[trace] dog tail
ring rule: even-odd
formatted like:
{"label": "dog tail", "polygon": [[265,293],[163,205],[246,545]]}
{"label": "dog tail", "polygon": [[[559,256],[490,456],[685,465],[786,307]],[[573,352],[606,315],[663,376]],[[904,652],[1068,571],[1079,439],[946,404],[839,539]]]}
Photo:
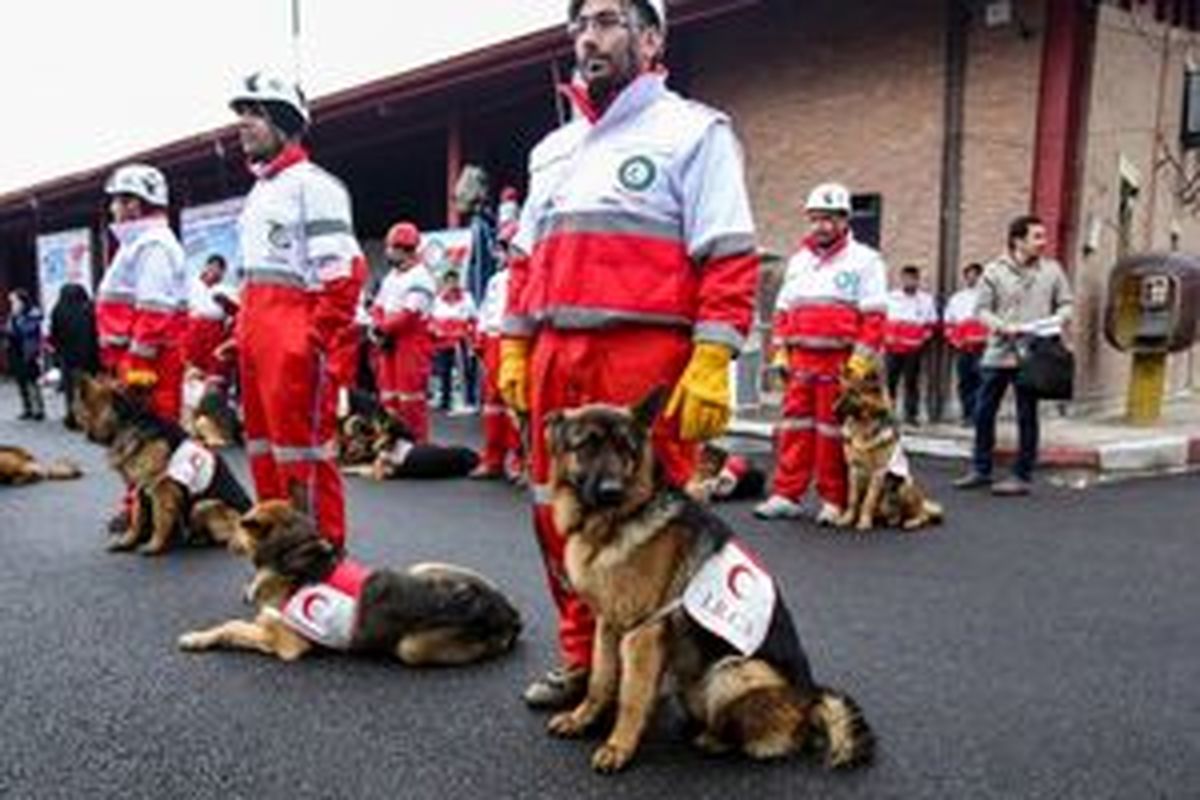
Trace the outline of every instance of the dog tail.
{"label": "dog tail", "polygon": [[875,738],[858,704],[847,694],[827,688],[818,688],[815,699],[810,707],[805,727],[821,738],[826,765],[832,769],[848,769],[866,765],[873,759]]}
{"label": "dog tail", "polygon": [[42,470],[44,478],[52,480],[71,480],[83,477],[83,471],[78,465],[71,461],[63,459],[53,462],[46,466]]}

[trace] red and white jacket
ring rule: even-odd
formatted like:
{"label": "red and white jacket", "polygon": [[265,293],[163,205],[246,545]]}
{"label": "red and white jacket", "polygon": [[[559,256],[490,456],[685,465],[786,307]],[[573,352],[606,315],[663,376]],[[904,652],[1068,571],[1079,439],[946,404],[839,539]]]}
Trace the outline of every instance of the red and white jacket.
{"label": "red and white jacket", "polygon": [[312,329],[314,341],[323,349],[339,382],[352,375],[357,338],[353,326],[354,311],[366,273],[366,263],[354,233],[349,194],[342,182],[310,161],[304,148],[290,144],[269,164],[251,166],[258,179],[247,197],[239,222],[242,263],[242,302],[237,325],[241,325],[248,319],[282,325],[301,325]]}
{"label": "red and white jacket", "polygon": [[539,327],[584,330],[624,324],[680,327],[691,331],[696,341],[718,342],[739,350],[752,318],[759,261],[739,146],[726,116],[667,90],[663,73],[645,73],[629,85],[598,115],[579,86],[565,88],[578,113],[575,119],[543,138],[530,155],[530,188],[514,243],[517,253],[511,265],[504,335],[531,336]]}
{"label": "red and white jacket", "polygon": [[120,245],[99,286],[96,305],[97,327],[104,365],[115,370],[132,366],[147,367],[156,359],[164,345],[175,346],[181,339],[186,323],[187,288],[184,251],[169,226],[165,216],[156,215],[129,222],[115,223],[109,227]]}
{"label": "red and white jacket", "polygon": [[826,250],[819,249],[811,238],[805,239],[799,250],[790,260],[776,301],[773,340],[791,349],[822,351],[854,350],[870,355],[876,355],[881,349],[887,303],[886,286],[886,266],[878,251],[856,241],[848,232],[844,239]]}
{"label": "red and white jacket", "polygon": [[451,347],[462,341],[469,341],[473,336],[477,311],[473,300],[468,293],[459,288],[452,292],[443,290],[436,298],[431,309],[431,330],[439,347]]}
{"label": "red and white jacket", "polygon": [[207,370],[213,361],[213,351],[225,340],[228,317],[223,307],[214,299],[214,294],[222,289],[221,285],[210,286],[198,278],[193,278],[190,284],[187,309],[186,358],[188,364]]}
{"label": "red and white jacket", "polygon": [[430,341],[430,319],[436,295],[436,286],[433,276],[422,262],[403,272],[391,268],[386,274],[372,303],[371,315],[374,326],[385,336],[405,339],[414,338],[424,345]]}
{"label": "red and white jacket", "polygon": [[944,311],[944,329],[946,338],[951,347],[960,352],[981,353],[985,348],[988,336],[988,329],[979,317],[978,310],[979,288],[970,287],[961,289],[952,295]]}
{"label": "red and white jacket", "polygon": [[501,335],[507,301],[510,271],[506,268],[494,273],[489,280],[479,309],[478,328],[481,337],[497,337]]}
{"label": "red and white jacket", "polygon": [[938,317],[934,301],[929,293],[919,289],[910,295],[902,289],[895,289],[889,293],[887,305],[887,319],[885,329],[885,347],[888,353],[907,354],[921,349],[936,333]]}

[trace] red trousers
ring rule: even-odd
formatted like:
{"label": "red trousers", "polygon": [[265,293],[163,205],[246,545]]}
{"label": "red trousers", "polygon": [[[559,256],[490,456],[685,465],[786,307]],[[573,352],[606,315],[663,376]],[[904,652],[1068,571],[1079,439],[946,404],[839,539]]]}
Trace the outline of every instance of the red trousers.
{"label": "red trousers", "polygon": [[846,497],[846,470],[839,424],[833,410],[839,394],[839,377],[842,366],[851,354],[848,350],[825,351],[789,349],[789,375],[783,409],[783,418],[776,429],[776,466],[773,493],[798,501],[805,495],[815,472],[817,493],[822,500],[844,508]]}
{"label": "red trousers", "polygon": [[333,456],[336,419],[336,387],[309,318],[307,293],[290,287],[246,286],[246,301],[238,332],[238,351],[247,453],[258,499],[294,499],[298,491],[323,535],[341,548],[347,534],[342,480]]}
{"label": "red trousers", "polygon": [[432,368],[432,339],[425,332],[395,338],[393,347],[387,352],[381,352],[378,362],[377,382],[382,406],[407,427],[417,443],[426,443],[429,438],[429,421],[427,389]]}
{"label": "red trousers", "polygon": [[[591,663],[594,622],[582,600],[570,588],[563,561],[566,540],[554,527],[550,503],[549,459],[544,436],[544,420],[551,411],[599,402],[633,405],[658,386],[673,388],[687,364],[693,347],[689,332],[674,329],[647,327],[627,327],[600,331],[540,331],[535,338],[531,360],[531,466],[534,500],[534,526],[544,559],[550,590],[559,614],[559,643],[564,664],[587,667]],[[697,447],[679,440],[677,419],[660,419],[651,434],[656,453],[670,481],[683,486],[694,470]]]}
{"label": "red trousers", "polygon": [[483,361],[484,365],[482,420],[484,443],[480,466],[486,471],[498,472],[503,469],[506,456],[519,451],[521,445],[519,430],[501,396],[497,382],[500,364],[500,336],[487,336],[484,341]]}

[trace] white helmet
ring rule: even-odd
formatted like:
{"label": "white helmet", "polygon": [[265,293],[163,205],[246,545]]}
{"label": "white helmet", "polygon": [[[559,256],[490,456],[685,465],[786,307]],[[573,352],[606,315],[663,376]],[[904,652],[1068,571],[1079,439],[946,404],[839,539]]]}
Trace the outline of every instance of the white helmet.
{"label": "white helmet", "polygon": [[129,164],[117,168],[111,175],[105,185],[105,193],[109,195],[125,194],[138,197],[154,206],[165,207],[169,204],[168,184],[163,173],[153,166],[142,164]]}
{"label": "white helmet", "polygon": [[805,205],[805,211],[814,211],[837,212],[850,214],[852,209],[850,192],[844,185],[837,183],[824,183],[814,188],[810,193]]}
{"label": "white helmet", "polygon": [[236,112],[240,105],[261,103],[268,104],[281,104],[295,113],[306,126],[311,122],[307,102],[303,93],[295,83],[279,76],[264,72],[255,72],[241,81],[230,100],[230,107]]}

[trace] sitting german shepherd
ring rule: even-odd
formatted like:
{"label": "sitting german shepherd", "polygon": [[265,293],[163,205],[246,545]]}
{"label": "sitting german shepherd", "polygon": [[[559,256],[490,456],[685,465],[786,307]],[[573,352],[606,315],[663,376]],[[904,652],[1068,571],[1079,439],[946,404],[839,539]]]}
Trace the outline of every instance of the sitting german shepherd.
{"label": "sitting german shepherd", "polygon": [[60,460],[47,464],[40,463],[32,454],[20,447],[4,445],[0,445],[0,485],[24,485],[45,480],[65,480],[76,479],[82,476],[82,470],[74,463],[64,460]]}
{"label": "sitting german shepherd", "polygon": [[178,640],[181,648],[194,651],[225,647],[260,651],[286,661],[296,660],[317,645],[334,650],[393,655],[408,666],[463,665],[510,651],[522,627],[519,613],[492,583],[473,571],[450,565],[429,563],[416,565],[403,572],[368,569],[344,557],[317,530],[310,518],[285,501],[273,500],[258,504],[242,518],[230,548],[250,558],[257,570],[245,593],[258,609],[254,621],[231,620],[210,629],[187,633]]}
{"label": "sitting german shepherd", "polygon": [[136,493],[128,529],[110,541],[109,550],[122,551],[137,547],[144,556],[162,554],[175,539],[188,543],[224,543],[234,534],[239,516],[251,507],[250,499],[222,457],[189,438],[180,424],[156,417],[111,378],[83,378],[75,403],[75,417],[90,440],[108,447],[108,462]]}
{"label": "sitting german shepherd", "polygon": [[830,767],[850,767],[867,762],[873,754],[873,736],[856,703],[847,695],[816,685],[787,606],[775,582],[723,521],[683,493],[667,487],[656,467],[648,433],[665,396],[658,390],[633,409],[596,405],[550,415],[546,423],[555,524],[566,537],[565,564],[570,582],[597,617],[596,640],[586,698],[574,710],[553,716],[548,725],[553,735],[578,736],[615,707],[617,720],[607,740],[594,754],[591,765],[599,772],[614,772],[629,763],[657,703],[661,684],[667,676],[684,709],[701,731],[694,743],[707,752],[739,751],[755,759],[781,758],[821,739]]}
{"label": "sitting german shepherd", "polygon": [[941,522],[945,515],[942,506],[928,499],[912,476],[909,462],[903,450],[899,427],[896,423],[880,371],[875,365],[856,369],[847,363],[841,374],[841,392],[833,410],[842,424],[843,447],[848,473],[848,496],[846,510],[836,524],[843,527],[856,526],[859,531],[870,531],[878,521],[889,527],[911,530]]}
{"label": "sitting german shepherd", "polygon": [[338,444],[339,458],[344,473],[379,480],[402,479],[444,479],[467,477],[479,463],[479,456],[473,449],[460,446],[447,446],[430,443],[418,444],[405,424],[380,407],[368,413],[354,413],[339,422]]}

